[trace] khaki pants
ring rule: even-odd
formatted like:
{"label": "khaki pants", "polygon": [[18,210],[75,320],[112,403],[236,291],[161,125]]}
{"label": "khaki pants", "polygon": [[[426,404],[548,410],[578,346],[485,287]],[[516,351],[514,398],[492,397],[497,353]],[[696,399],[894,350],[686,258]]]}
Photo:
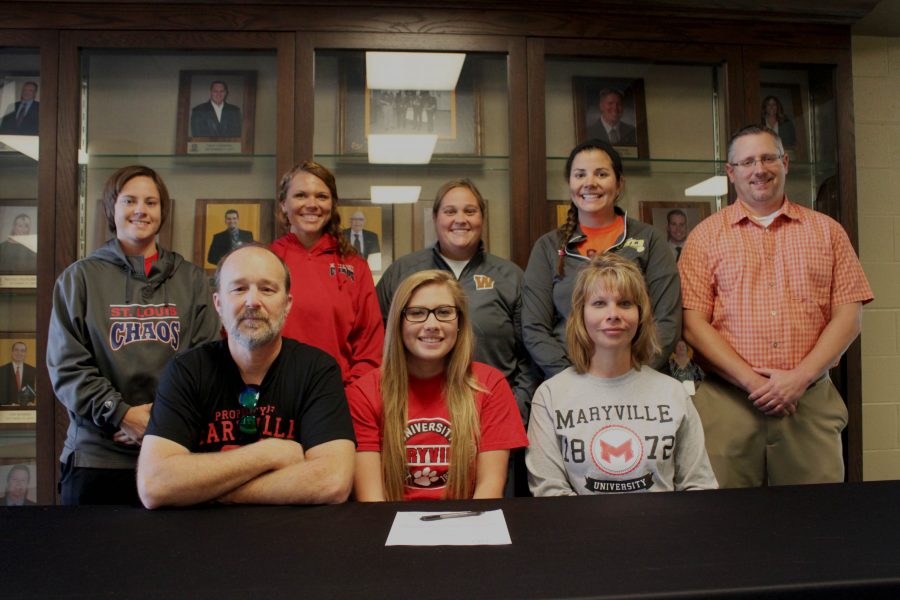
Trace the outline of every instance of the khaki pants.
{"label": "khaki pants", "polygon": [[787,417],[767,417],[747,399],[748,393],[712,374],[700,385],[694,398],[694,403],[702,420],[708,454],[720,488],[838,482],[844,479],[841,433],[847,423],[847,409],[841,397],[827,376],[816,382],[799,399],[797,413]]}

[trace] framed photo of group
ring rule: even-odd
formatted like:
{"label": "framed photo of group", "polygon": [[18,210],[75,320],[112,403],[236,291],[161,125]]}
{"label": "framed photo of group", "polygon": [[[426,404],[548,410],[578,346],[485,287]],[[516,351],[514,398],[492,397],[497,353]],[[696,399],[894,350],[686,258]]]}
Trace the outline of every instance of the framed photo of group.
{"label": "framed photo of group", "polygon": [[274,212],[272,199],[197,199],[195,207],[196,218],[195,223],[194,263],[203,267],[209,275],[213,274],[220,259],[232,249],[241,245],[253,242],[270,243],[273,237]]}
{"label": "framed photo of group", "polygon": [[179,84],[176,141],[176,154],[253,154],[254,139],[257,72],[248,70],[182,70],[179,76]]}
{"label": "framed photo of group", "polygon": [[646,111],[643,79],[635,78],[605,77],[573,77],[573,89],[576,143],[581,143],[589,139],[598,139],[611,143],[623,158],[649,158],[649,150]]}
{"label": "framed photo of group", "polygon": [[376,205],[365,199],[341,200],[337,210],[340,215],[343,235],[364,259],[365,258],[376,281],[392,262],[393,256],[393,205]]}
{"label": "framed photo of group", "polygon": [[364,154],[368,152],[368,135],[373,134],[438,134],[434,155],[480,155],[482,151],[482,114],[478,64],[468,60],[462,70],[455,90],[373,90],[366,87],[365,64],[364,58],[344,58],[340,69],[339,115],[338,142],[342,154]]}

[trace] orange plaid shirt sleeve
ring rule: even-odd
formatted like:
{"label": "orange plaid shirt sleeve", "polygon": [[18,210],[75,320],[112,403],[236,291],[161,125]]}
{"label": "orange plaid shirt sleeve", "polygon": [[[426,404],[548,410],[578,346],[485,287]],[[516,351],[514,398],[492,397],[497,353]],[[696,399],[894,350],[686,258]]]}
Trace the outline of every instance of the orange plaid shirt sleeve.
{"label": "orange plaid shirt sleeve", "polygon": [[872,301],[873,294],[846,232],[831,218],[785,200],[782,211],[767,229],[756,223],[741,203],[737,202],[703,221],[690,234],[679,261],[684,308],[698,311],[711,317],[711,324],[748,364],[754,367],[792,369],[811,351],[831,317],[832,305]]}

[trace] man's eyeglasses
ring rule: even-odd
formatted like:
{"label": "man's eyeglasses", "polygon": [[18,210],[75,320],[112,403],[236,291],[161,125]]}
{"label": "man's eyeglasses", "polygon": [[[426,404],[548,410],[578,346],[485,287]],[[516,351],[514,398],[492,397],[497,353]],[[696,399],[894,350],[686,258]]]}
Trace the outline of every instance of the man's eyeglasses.
{"label": "man's eyeglasses", "polygon": [[239,403],[241,407],[248,410],[249,414],[244,415],[239,422],[239,429],[242,434],[251,435],[258,435],[257,424],[255,414],[260,394],[260,389],[258,385],[248,384],[242,390],[239,395]]}
{"label": "man's eyeglasses", "polygon": [[736,162],[727,163],[733,167],[748,168],[753,168],[758,163],[766,167],[771,167],[778,163],[784,156],[784,154],[778,154],[776,155],[763,155],[757,158],[749,158]]}
{"label": "man's eyeglasses", "polygon": [[407,307],[402,311],[406,320],[413,323],[420,323],[426,321],[432,313],[438,321],[445,322],[449,322],[458,318],[458,311],[457,307],[449,305],[443,305],[432,309],[421,307]]}

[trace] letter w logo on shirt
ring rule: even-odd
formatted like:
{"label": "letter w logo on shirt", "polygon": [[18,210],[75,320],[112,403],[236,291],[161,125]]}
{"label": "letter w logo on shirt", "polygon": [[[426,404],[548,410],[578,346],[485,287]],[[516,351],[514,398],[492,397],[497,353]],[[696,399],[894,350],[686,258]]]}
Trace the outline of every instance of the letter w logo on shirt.
{"label": "letter w logo on shirt", "polygon": [[612,457],[623,457],[627,461],[633,460],[633,454],[631,440],[627,440],[618,446],[615,446],[608,444],[602,440],[599,440],[601,451],[601,460],[608,463],[612,461]]}
{"label": "letter w logo on shirt", "polygon": [[477,274],[472,276],[475,283],[476,290],[490,289],[494,289],[494,280],[488,276],[484,275]]}

